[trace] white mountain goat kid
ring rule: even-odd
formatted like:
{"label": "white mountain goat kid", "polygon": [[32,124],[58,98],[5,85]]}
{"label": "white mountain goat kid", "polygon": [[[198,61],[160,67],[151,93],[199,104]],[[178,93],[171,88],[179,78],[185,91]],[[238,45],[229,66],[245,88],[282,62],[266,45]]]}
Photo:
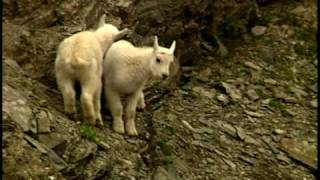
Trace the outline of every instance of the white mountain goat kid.
{"label": "white mountain goat kid", "polygon": [[69,37],[62,41],[58,48],[55,63],[55,71],[58,87],[62,93],[64,102],[64,110],[66,114],[76,114],[76,99],[74,87],[75,82],[78,81],[81,86],[81,105],[85,121],[88,121],[90,124],[95,125],[97,119],[99,125],[103,125],[100,110],[100,103],[102,83],[103,63],[103,56],[114,41],[118,40],[131,31],[127,29],[120,31],[114,26],[110,24],[105,24],[105,14],[100,18],[97,30],[91,31],[85,31],[77,33]]}
{"label": "white mountain goat kid", "polygon": [[157,36],[155,36],[154,47],[136,47],[128,41],[121,40],[112,44],[105,57],[103,66],[104,70],[104,83],[105,97],[113,118],[113,129],[117,132],[123,134],[125,133],[123,118],[123,108],[120,97],[123,95],[127,95],[127,100],[125,109],[126,131],[128,135],[136,136],[138,133],[135,126],[135,121],[136,107],[143,108],[145,107],[144,96],[142,91],[146,82],[151,79],[166,79],[169,75],[169,70],[170,64],[174,61],[175,41],[171,45],[170,49],[159,46]]}

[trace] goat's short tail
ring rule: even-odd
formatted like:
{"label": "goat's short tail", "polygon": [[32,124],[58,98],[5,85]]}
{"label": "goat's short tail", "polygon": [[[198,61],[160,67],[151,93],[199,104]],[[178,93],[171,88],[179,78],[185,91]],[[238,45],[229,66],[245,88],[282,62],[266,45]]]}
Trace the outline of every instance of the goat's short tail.
{"label": "goat's short tail", "polygon": [[91,64],[90,63],[90,62],[87,61],[79,57],[75,56],[74,57],[73,59],[68,58],[67,57],[66,62],[71,64],[72,67],[77,68],[85,67]]}

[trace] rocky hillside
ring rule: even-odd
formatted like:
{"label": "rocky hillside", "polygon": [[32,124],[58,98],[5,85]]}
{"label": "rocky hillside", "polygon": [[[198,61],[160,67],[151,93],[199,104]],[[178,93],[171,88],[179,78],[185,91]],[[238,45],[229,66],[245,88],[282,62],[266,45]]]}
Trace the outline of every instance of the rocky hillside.
{"label": "rocky hillside", "polygon": [[[295,179],[316,179],[314,174],[317,169],[317,124],[316,120],[317,96],[317,80],[316,35],[317,25],[315,0],[252,1],[248,0],[162,0],[106,0],[100,1],[78,0],[14,0],[3,0],[3,67],[4,71],[3,86],[3,179],[164,179]],[[166,82],[150,84],[145,91],[147,108],[142,112],[137,113],[137,127],[140,134],[137,138],[112,132],[111,116],[106,107],[102,110],[105,127],[97,128],[81,123],[80,119],[73,121],[63,113],[62,94],[57,90],[53,68],[57,46],[63,39],[79,31],[95,28],[97,21],[102,14],[107,14],[107,21],[121,28],[127,27],[134,31],[127,39],[138,45],[151,45],[153,36],[158,34],[160,45],[169,46],[173,39],[177,40],[177,58],[171,69],[172,73],[171,78]]]}

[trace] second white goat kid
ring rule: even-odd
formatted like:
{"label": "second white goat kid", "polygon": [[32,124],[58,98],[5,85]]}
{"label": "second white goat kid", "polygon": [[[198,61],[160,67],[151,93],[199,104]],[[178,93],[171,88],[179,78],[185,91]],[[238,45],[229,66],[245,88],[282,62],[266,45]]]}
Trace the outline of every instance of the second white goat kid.
{"label": "second white goat kid", "polygon": [[[174,60],[174,54],[176,42],[174,41],[169,49],[158,45],[158,40],[156,35],[153,47],[136,47],[128,41],[121,40],[112,44],[105,57],[103,66],[104,70],[104,83],[105,97],[113,118],[113,130],[124,135],[125,131],[126,131],[128,135],[134,136],[138,135],[135,124],[135,117],[137,105],[140,109],[145,107],[144,96],[142,91],[147,81],[153,79],[166,79],[169,75],[169,69],[170,65]],[[125,95],[127,98],[126,106],[124,110],[126,123],[124,129],[123,114],[123,107],[121,101],[121,96]]]}
{"label": "second white goat kid", "polygon": [[114,26],[110,24],[105,24],[105,15],[102,15],[99,21],[98,28],[93,31],[85,31],[77,33],[69,37],[62,41],[58,48],[55,63],[55,73],[58,87],[62,93],[64,102],[64,110],[66,114],[76,114],[76,95],[74,87],[75,82],[78,81],[81,87],[81,105],[85,121],[88,121],[90,124],[95,125],[97,120],[99,125],[103,125],[100,109],[100,102],[102,86],[103,60],[103,56],[110,47],[113,42],[121,38],[131,31],[127,29],[120,31]]}

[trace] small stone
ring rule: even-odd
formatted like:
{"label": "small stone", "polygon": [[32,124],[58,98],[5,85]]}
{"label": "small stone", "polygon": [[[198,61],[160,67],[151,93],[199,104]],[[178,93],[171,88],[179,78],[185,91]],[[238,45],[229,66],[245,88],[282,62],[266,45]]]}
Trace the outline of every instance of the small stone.
{"label": "small stone", "polygon": [[37,118],[38,129],[38,133],[47,133],[51,131],[51,121],[50,117],[53,117],[51,116],[53,115],[49,116],[47,112],[43,111],[39,112],[41,113],[38,113],[36,118]]}
{"label": "small stone", "polygon": [[259,145],[259,142],[255,139],[250,136],[247,135],[244,140],[246,143],[250,144]]}
{"label": "small stone", "polygon": [[260,98],[259,97],[255,90],[253,89],[249,89],[247,92],[248,97],[252,100],[256,100]]}
{"label": "small stone", "polygon": [[259,65],[256,65],[253,63],[249,61],[245,61],[247,62],[244,62],[244,65],[255,70],[259,70],[257,71],[261,70],[261,67],[257,66]]}
{"label": "small stone", "polygon": [[222,86],[226,89],[225,90],[230,96],[234,101],[237,101],[241,99],[242,98],[241,95],[240,91],[238,90],[232,85],[225,82],[222,82]]}
{"label": "small stone", "polygon": [[199,140],[203,139],[203,136],[199,135],[201,134],[195,133],[194,132],[193,136],[195,140]]}
{"label": "small stone", "polygon": [[198,93],[202,96],[209,98],[213,98],[215,95],[215,91],[213,90],[206,90],[205,88],[198,86],[192,88],[193,91]]}
{"label": "small stone", "polygon": [[206,161],[209,163],[214,163],[215,161],[213,159],[208,157],[207,159],[206,157]]}
{"label": "small stone", "polygon": [[250,116],[255,117],[262,117],[265,115],[257,112],[255,112],[244,110],[245,113]]}
{"label": "small stone", "polygon": [[109,150],[110,149],[110,145],[103,141],[99,140],[97,142],[98,145],[106,150]]}
{"label": "small stone", "polygon": [[306,10],[303,6],[299,6],[297,7],[290,12],[297,15],[298,15],[306,11]]}
{"label": "small stone", "polygon": [[229,166],[232,168],[230,169],[235,169],[236,167],[236,166],[232,161],[225,158],[222,158],[225,163]]}
{"label": "small stone", "polygon": [[262,26],[256,26],[252,28],[251,31],[254,36],[260,36],[264,34],[266,32],[267,28],[268,27]]}
{"label": "small stone", "polygon": [[273,79],[264,79],[264,82],[268,84],[274,85],[278,84],[276,83],[278,82]]}
{"label": "small stone", "polygon": [[273,89],[272,87],[273,96],[276,98],[280,99],[284,99],[288,96],[287,95],[284,91],[284,88],[280,87],[274,87]]}
{"label": "small stone", "polygon": [[283,101],[290,103],[297,103],[297,99],[293,97],[287,97],[283,99],[285,100]]}
{"label": "small stone", "polygon": [[270,98],[266,99],[265,99],[260,102],[263,104],[268,104],[272,101],[271,100]]}
{"label": "small stone", "polygon": [[284,109],[283,112],[284,113],[290,116],[292,116],[292,117],[296,115],[296,113],[289,109]]}
{"label": "small stone", "polygon": [[277,154],[276,157],[278,160],[285,162],[288,164],[290,163],[290,159],[286,156],[282,154]]}
{"label": "small stone", "polygon": [[237,134],[240,139],[243,140],[246,138],[246,135],[244,131],[241,127],[236,127]]}
{"label": "small stone", "polygon": [[276,129],[275,128],[274,133],[281,135],[286,133],[286,131],[281,129]]}
{"label": "small stone", "polygon": [[178,117],[174,114],[168,114],[167,118],[168,118],[169,121],[175,121],[177,118]]}
{"label": "small stone", "polygon": [[228,103],[228,99],[226,95],[222,94],[221,94],[217,96],[217,99],[222,102],[226,104]]}
{"label": "small stone", "polygon": [[315,100],[310,101],[310,106],[313,108],[317,108],[318,104],[317,99],[313,99]]}
{"label": "small stone", "polygon": [[254,165],[256,162],[256,160],[252,158],[245,156],[239,156],[239,158],[245,162],[249,163],[250,165]]}
{"label": "small stone", "polygon": [[47,102],[46,100],[40,100],[39,103],[40,106],[46,106]]}

